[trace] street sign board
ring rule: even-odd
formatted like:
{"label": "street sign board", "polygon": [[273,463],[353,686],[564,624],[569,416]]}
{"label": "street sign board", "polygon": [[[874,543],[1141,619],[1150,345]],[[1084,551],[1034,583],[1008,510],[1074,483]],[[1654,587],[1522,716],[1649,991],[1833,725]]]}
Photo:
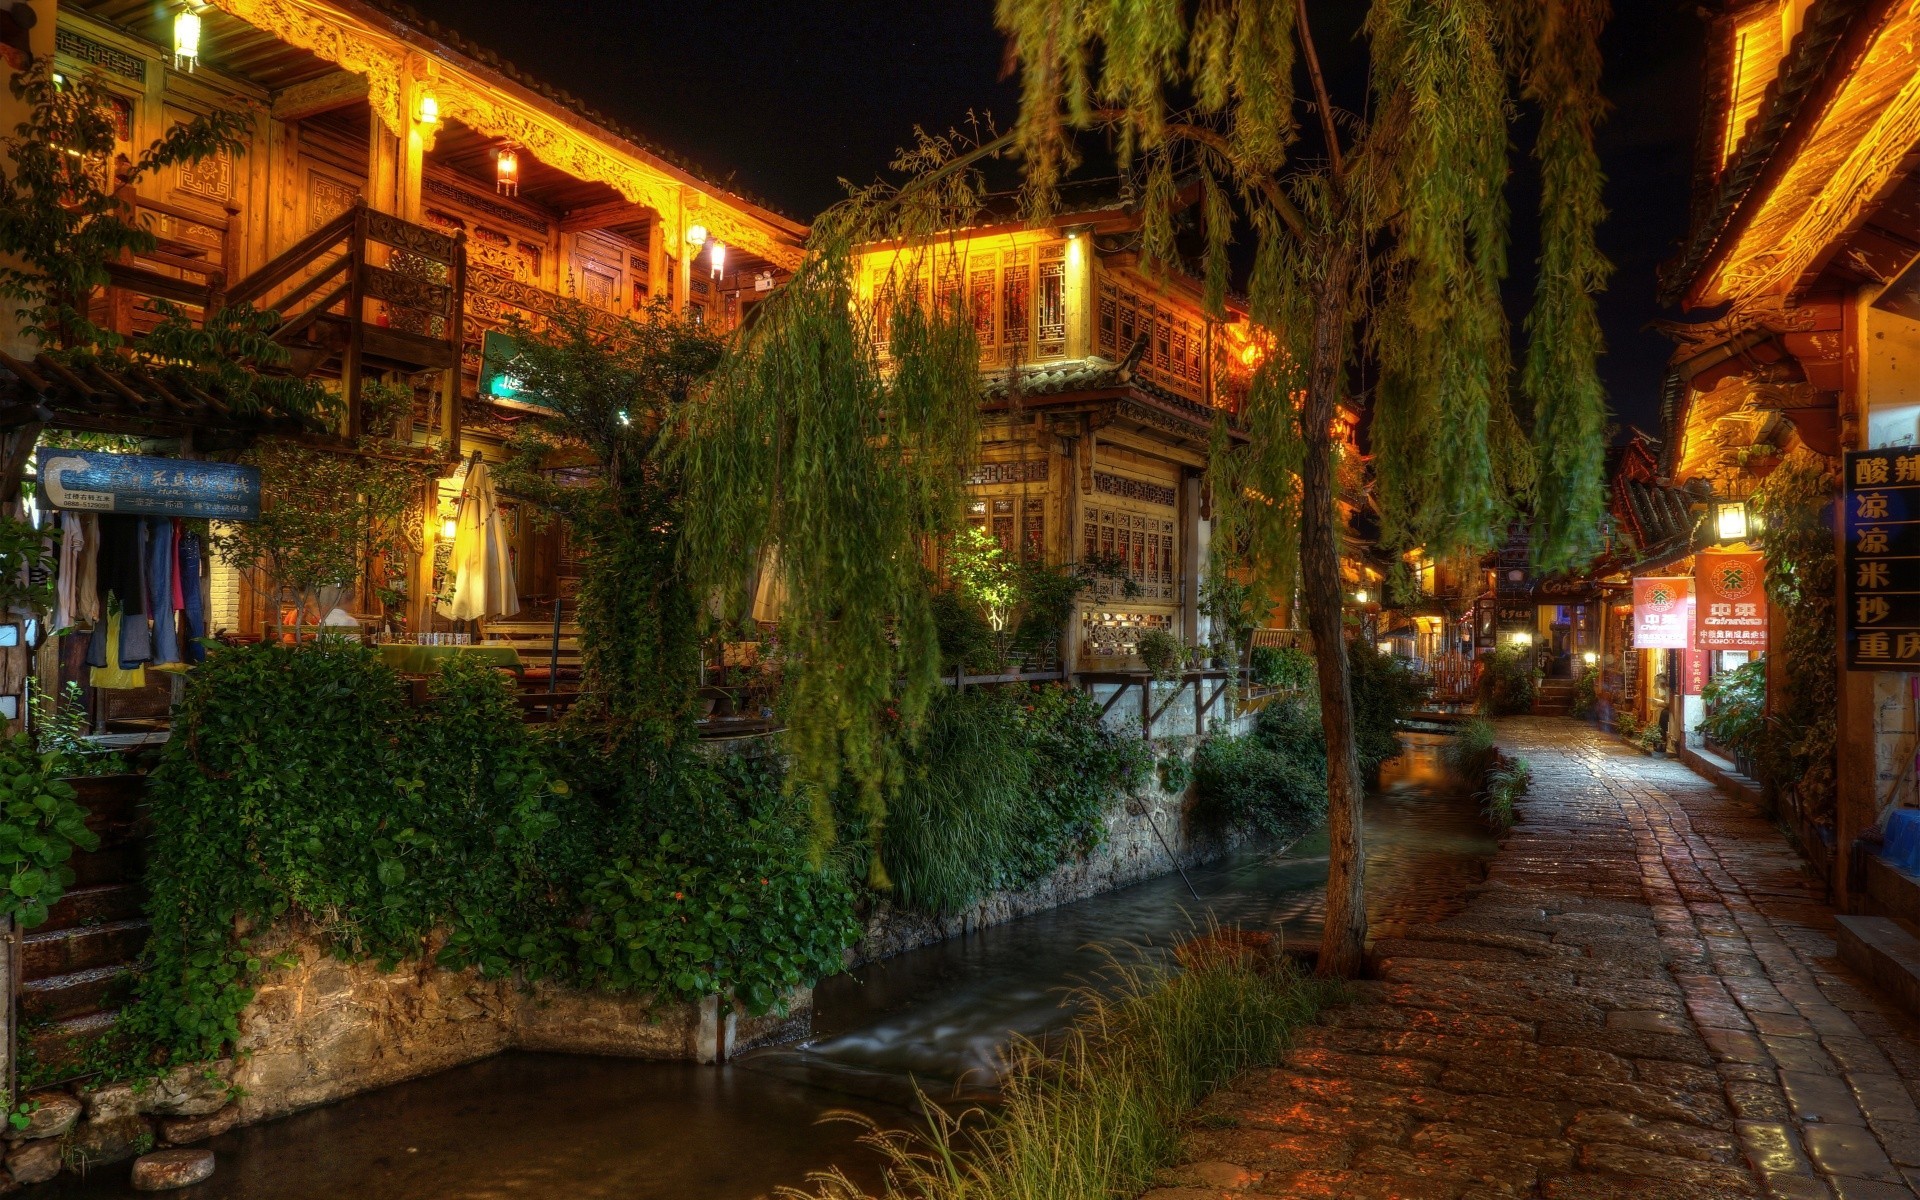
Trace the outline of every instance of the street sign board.
{"label": "street sign board", "polygon": [[1696,647],[1702,650],[1744,650],[1758,653],[1766,651],[1768,619],[1763,556],[1757,552],[1702,550],[1696,560]]}
{"label": "street sign board", "polygon": [[1638,649],[1689,649],[1692,641],[1692,579],[1684,577],[1659,578],[1637,577],[1633,580],[1634,608],[1633,646]]}
{"label": "street sign board", "polygon": [[1844,607],[1841,617],[1848,670],[1920,670],[1920,447],[1896,447],[1844,453],[1842,494]]}
{"label": "street sign board", "polygon": [[129,455],[42,446],[37,453],[39,494],[50,507],[62,510],[255,522],[260,516],[260,476],[257,469],[237,464]]}

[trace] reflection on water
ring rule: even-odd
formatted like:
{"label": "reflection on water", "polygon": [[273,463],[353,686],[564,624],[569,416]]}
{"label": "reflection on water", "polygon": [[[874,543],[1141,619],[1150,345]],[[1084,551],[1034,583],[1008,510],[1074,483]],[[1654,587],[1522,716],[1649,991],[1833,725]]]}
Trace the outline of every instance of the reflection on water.
{"label": "reflection on water", "polygon": [[[850,1125],[817,1123],[822,1112],[850,1108],[889,1122],[904,1117],[916,1083],[939,1096],[986,1086],[997,1051],[1014,1033],[1038,1038],[1071,1018],[1065,990],[1096,979],[1105,960],[1097,945],[1165,947],[1208,918],[1250,928],[1282,928],[1294,942],[1315,943],[1321,926],[1327,843],[1321,831],[1281,851],[1247,855],[1190,873],[1198,903],[1177,874],[874,964],[818,987],[813,1038],[803,1046],[754,1052],[723,1068],[513,1054],[217,1139],[218,1173],[190,1194],[197,1200],[356,1200],[620,1197],[624,1200],[750,1200],[831,1164],[872,1168]],[[1439,795],[1438,737],[1412,734],[1367,805],[1368,896],[1372,919],[1407,928],[1438,919],[1458,907],[1464,886],[1479,879],[1494,842],[1464,801]],[[42,1194],[95,1197],[129,1195],[121,1167]]]}

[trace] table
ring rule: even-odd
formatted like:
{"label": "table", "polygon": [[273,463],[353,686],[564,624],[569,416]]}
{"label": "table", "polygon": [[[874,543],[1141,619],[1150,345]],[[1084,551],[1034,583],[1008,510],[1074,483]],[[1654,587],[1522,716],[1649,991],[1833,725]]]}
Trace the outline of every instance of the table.
{"label": "table", "polygon": [[398,672],[411,675],[436,675],[442,664],[456,659],[484,666],[503,668],[518,672],[525,668],[519,652],[515,647],[502,645],[432,645],[386,644],[378,647],[382,662]]}

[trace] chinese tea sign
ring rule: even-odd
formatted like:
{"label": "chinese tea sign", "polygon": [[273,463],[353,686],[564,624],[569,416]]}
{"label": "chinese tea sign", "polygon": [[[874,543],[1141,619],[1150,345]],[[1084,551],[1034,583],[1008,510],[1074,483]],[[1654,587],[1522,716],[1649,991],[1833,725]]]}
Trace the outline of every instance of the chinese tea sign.
{"label": "chinese tea sign", "polygon": [[1733,552],[1706,550],[1698,555],[1696,573],[1696,648],[1703,650],[1742,650],[1762,653],[1767,647],[1767,612],[1764,581],[1764,557],[1756,552]]}
{"label": "chinese tea sign", "polygon": [[1920,670],[1920,449],[1903,447],[1849,452],[1845,454],[1843,491],[1845,610],[1842,615],[1848,669],[1861,670]]}
{"label": "chinese tea sign", "polygon": [[227,463],[127,455],[74,449],[42,447],[38,452],[38,479],[41,497],[53,508],[72,511],[220,519],[231,521],[255,521],[260,518],[261,480],[257,468]]}
{"label": "chinese tea sign", "polygon": [[1691,580],[1684,577],[1670,578],[1634,578],[1633,583],[1634,596],[1632,645],[1637,649],[1690,649],[1693,622]]}

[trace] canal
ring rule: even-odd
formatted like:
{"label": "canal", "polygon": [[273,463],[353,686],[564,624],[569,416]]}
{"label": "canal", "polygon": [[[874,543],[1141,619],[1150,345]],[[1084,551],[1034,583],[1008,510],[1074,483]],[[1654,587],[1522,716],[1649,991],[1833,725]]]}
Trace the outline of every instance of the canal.
{"label": "canal", "polygon": [[[875,1169],[852,1124],[821,1119],[836,1110],[861,1112],[884,1122],[911,1122],[916,1085],[938,1098],[990,1095],[996,1051],[1015,1033],[1038,1038],[1072,1018],[1065,993],[1099,978],[1106,947],[1163,950],[1208,919],[1249,928],[1282,928],[1293,942],[1318,941],[1327,859],[1323,832],[1280,850],[1242,855],[1189,873],[1199,901],[1176,874],[873,964],[817,988],[813,1037],[803,1045],[752,1052],[721,1068],[515,1053],[214,1139],[215,1177],[185,1193],[197,1200],[518,1200],[553,1197],[635,1200],[755,1200],[833,1164],[859,1178]],[[1368,892],[1372,919],[1387,931],[1416,927],[1454,911],[1494,850],[1494,841],[1467,801],[1442,788],[1437,737],[1411,734],[1367,804]],[[129,1196],[125,1164],[42,1189],[41,1196],[79,1199]]]}

